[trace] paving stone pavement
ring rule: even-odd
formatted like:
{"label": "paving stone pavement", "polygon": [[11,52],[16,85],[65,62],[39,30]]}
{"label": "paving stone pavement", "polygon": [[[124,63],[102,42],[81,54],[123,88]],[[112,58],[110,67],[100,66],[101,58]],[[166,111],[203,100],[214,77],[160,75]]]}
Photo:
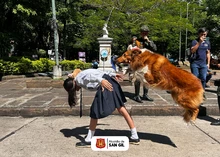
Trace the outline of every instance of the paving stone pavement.
{"label": "paving stone pavement", "polygon": [[[197,118],[195,125],[186,125],[180,116],[132,116],[140,139],[140,145],[134,145],[130,144],[128,151],[100,151],[94,151],[90,148],[79,148],[75,146],[77,142],[83,141],[88,132],[88,126],[90,118],[86,116],[80,118],[77,116],[52,116],[48,117],[34,117],[30,118],[16,117],[0,117],[0,156],[3,157],[79,157],[120,157],[124,156],[129,157],[207,157],[219,157],[220,147],[220,127],[210,125],[211,121],[219,116],[206,117],[206,119]],[[95,136],[114,136],[130,136],[130,131],[126,122],[122,116],[112,115],[99,120],[96,130]]]}
{"label": "paving stone pavement", "polygon": [[[0,81],[0,116],[18,116],[27,117],[44,116],[63,115],[67,116],[70,115],[79,116],[79,104],[71,109],[68,105],[67,100],[67,95],[66,91],[62,88],[27,88],[26,82],[36,79],[32,77],[30,78],[24,77],[20,78],[16,77],[12,79],[5,79],[2,81]],[[183,113],[183,109],[176,104],[173,100],[170,94],[165,91],[154,89],[149,89],[149,96],[155,100],[153,102],[145,101],[142,103],[138,103],[133,100],[134,94],[134,88],[132,85],[128,86],[121,86],[127,99],[126,107],[131,115],[163,116],[170,115],[180,115]],[[218,70],[210,82],[211,87],[206,89],[206,95],[207,99],[202,106],[203,112],[200,114],[211,115],[220,115],[219,111],[217,95],[217,87],[213,85],[213,80],[220,78],[220,73]],[[95,92],[83,90],[83,115],[89,115],[89,111]],[[38,80],[43,80],[43,77],[38,77]],[[115,111],[114,114],[118,114]]]}

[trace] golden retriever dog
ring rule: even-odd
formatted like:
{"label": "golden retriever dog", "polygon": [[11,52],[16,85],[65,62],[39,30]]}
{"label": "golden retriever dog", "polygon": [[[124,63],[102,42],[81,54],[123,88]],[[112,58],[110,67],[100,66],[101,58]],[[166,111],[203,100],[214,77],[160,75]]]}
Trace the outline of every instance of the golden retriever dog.
{"label": "golden retriever dog", "polygon": [[170,63],[168,59],[163,56],[159,54],[153,53],[146,49],[144,51],[138,48],[134,49],[128,50],[120,57],[117,60],[118,63],[129,63],[130,67],[133,71],[136,78],[140,80],[143,84],[149,87],[158,88],[158,89],[170,91],[174,101],[185,109],[185,114],[184,112],[183,118],[185,122],[194,122],[196,119],[199,111],[199,107],[203,100],[203,96],[204,90],[202,86],[201,81],[195,76],[191,73],[185,70],[179,68]]}

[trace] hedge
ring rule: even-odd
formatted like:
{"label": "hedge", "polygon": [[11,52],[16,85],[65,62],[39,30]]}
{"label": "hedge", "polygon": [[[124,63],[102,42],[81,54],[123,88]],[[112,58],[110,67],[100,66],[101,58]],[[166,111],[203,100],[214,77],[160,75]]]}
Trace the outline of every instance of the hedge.
{"label": "hedge", "polygon": [[[46,58],[41,58],[38,60],[31,60],[28,58],[23,57],[16,60],[11,61],[5,60],[0,59],[0,73],[4,75],[21,74],[33,73],[42,72],[48,72],[53,71],[53,67],[54,67],[56,62]],[[72,70],[76,68],[86,69],[91,68],[92,64],[90,63],[86,63],[79,60],[64,60],[59,62],[60,66],[61,65],[63,71],[68,71]]]}

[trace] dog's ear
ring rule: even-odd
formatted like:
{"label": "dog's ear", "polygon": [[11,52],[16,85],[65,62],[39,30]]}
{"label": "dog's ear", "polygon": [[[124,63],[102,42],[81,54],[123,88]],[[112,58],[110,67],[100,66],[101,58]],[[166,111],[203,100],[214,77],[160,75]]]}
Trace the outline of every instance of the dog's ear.
{"label": "dog's ear", "polygon": [[138,55],[142,52],[140,49],[132,49],[131,57],[133,58],[134,57]]}
{"label": "dog's ear", "polygon": [[135,42],[135,43],[137,47],[140,47],[141,45],[141,41],[140,43],[137,39]]}

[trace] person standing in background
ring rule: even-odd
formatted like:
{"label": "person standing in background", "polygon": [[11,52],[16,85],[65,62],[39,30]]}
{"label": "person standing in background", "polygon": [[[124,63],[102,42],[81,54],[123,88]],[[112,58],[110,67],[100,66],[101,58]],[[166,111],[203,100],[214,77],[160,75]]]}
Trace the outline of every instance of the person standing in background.
{"label": "person standing in background", "polygon": [[[133,45],[132,43],[132,47],[136,46],[140,48],[140,49],[144,49],[145,48],[149,50],[154,52],[157,51],[157,48],[153,41],[149,39],[148,35],[150,30],[149,29],[146,25],[142,25],[140,29],[140,33],[141,37],[138,39],[136,40],[139,42],[132,42],[137,44],[138,45]],[[141,82],[138,80],[137,79],[134,83],[135,89],[135,95],[134,100],[140,103],[143,103],[142,100],[153,101],[153,99],[149,97],[148,93],[149,89],[147,87],[143,86],[143,96],[141,100],[140,93],[140,88]]]}
{"label": "person standing in background", "polygon": [[139,44],[137,42],[137,37],[136,36],[132,36],[131,42],[130,40],[128,47],[127,46],[127,50],[130,50],[135,47],[138,47]]}
{"label": "person standing in background", "polygon": [[[190,61],[190,65],[191,71],[195,76],[201,80],[202,85],[205,91],[206,82],[207,70],[209,69],[210,65],[210,48],[211,50],[210,42],[206,40],[207,33],[208,33],[206,29],[204,28],[200,28],[198,31],[198,38],[192,41],[191,54]],[[206,99],[205,92],[204,93],[204,99]]]}

